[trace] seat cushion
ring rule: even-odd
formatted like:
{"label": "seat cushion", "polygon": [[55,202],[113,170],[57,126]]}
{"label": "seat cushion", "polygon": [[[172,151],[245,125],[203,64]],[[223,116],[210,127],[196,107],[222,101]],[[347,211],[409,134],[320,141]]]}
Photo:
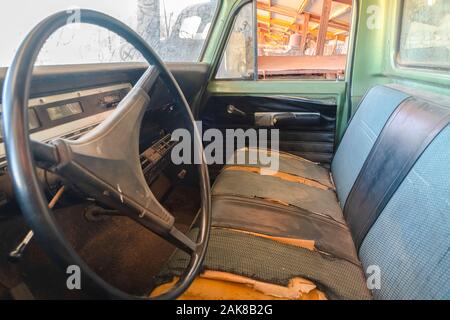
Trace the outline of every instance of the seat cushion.
{"label": "seat cushion", "polygon": [[291,178],[286,172],[279,172],[273,175],[262,175],[257,171],[252,170],[258,167],[247,164],[246,167],[238,166],[226,166],[216,181],[212,190],[213,226],[241,230],[274,237],[312,241],[316,250],[337,258],[343,259],[359,264],[356,252],[350,232],[346,224],[334,190],[319,183],[319,186],[294,178],[302,178],[303,170],[309,170],[303,175],[313,177],[312,173],[316,173],[316,180],[326,182],[325,177],[330,177],[326,169],[316,164],[295,156],[282,155],[280,159],[280,169],[289,169],[297,174]]}
{"label": "seat cushion", "polygon": [[[337,195],[327,169],[298,157],[280,153],[279,171],[271,172],[259,164],[249,161],[243,164],[226,166],[213,187],[213,226],[210,245],[204,266],[206,270],[226,272],[269,283],[285,286],[293,279],[299,277],[311,282],[329,298],[362,299],[372,297],[364,278],[364,270],[380,270],[381,289],[373,291],[377,298],[449,298],[449,225],[448,220],[450,191],[448,187],[450,126],[450,113],[442,104],[443,99],[431,99],[442,103],[431,103],[429,97],[421,99],[411,97],[397,88],[377,87],[368,93],[353,120],[339,148],[332,166]],[[352,234],[362,234],[360,255],[363,265],[359,262],[352,236],[342,212],[340,205],[350,210],[345,210],[347,221],[360,221],[368,229],[352,228]],[[176,276],[189,261],[178,253],[170,262],[164,274],[166,278]],[[362,206],[354,205],[356,198],[374,202],[371,210],[361,210]],[[254,151],[245,151],[246,158],[251,158]],[[380,180],[378,173],[387,170]],[[400,132],[387,139],[396,130]],[[403,148],[395,147],[396,142]]]}
{"label": "seat cushion", "polygon": [[[331,189],[334,189],[334,185],[331,179],[330,171],[326,168],[319,165],[318,164],[305,159],[298,156],[283,152],[262,150],[265,154],[267,152],[269,156],[276,155],[278,159],[278,171],[295,176],[305,178],[319,183]],[[258,156],[258,150],[253,148],[246,148],[237,150],[233,158],[234,162],[232,163],[239,163],[239,166],[244,166],[264,168],[268,168],[269,166],[261,163],[260,159]],[[239,157],[244,160],[238,162],[236,161]]]}
{"label": "seat cushion", "polygon": [[216,181],[212,193],[213,197],[218,196],[235,196],[250,199],[263,199],[269,202],[300,208],[313,214],[324,216],[341,223],[345,222],[343,216],[342,211],[338,203],[334,190],[328,189],[322,189],[299,182],[293,182],[285,179],[277,175],[270,176],[244,170],[236,169],[227,166]]}
{"label": "seat cushion", "polygon": [[[322,258],[326,257],[333,261],[344,261],[352,265],[362,273],[361,265],[356,252],[350,232],[344,220],[328,170],[317,164],[296,156],[279,153],[280,161],[279,172],[268,175],[262,175],[260,170],[263,166],[248,164],[230,165],[225,167],[213,186],[212,195],[213,228],[226,229],[230,231],[241,231],[265,240],[283,244],[294,245],[300,241],[310,241],[312,245],[312,255],[317,254]],[[236,273],[228,265],[224,265],[222,271]],[[272,283],[273,279],[263,276],[260,280]],[[246,161],[250,162],[248,156],[252,150],[245,150]],[[323,284],[327,284],[328,279],[322,279]],[[298,265],[304,263],[297,260]],[[298,249],[305,250],[297,245]],[[273,237],[268,240],[266,236]]]}
{"label": "seat cushion", "polygon": [[[319,290],[311,281],[297,277],[291,280],[287,287],[274,284],[269,284],[246,277],[224,272],[206,270],[200,276],[195,279],[189,287],[179,298],[181,300],[250,300],[280,300],[284,299],[295,300],[327,300],[325,294]],[[180,278],[175,276],[171,282],[164,283],[156,288],[151,292],[151,297],[157,297],[174,287]]]}
{"label": "seat cushion", "polygon": [[[280,153],[280,171],[273,175],[261,175],[261,166],[247,163],[239,166],[227,166],[217,179],[212,191],[212,228],[208,252],[204,264],[204,271],[215,271],[249,278],[262,283],[287,287],[293,279],[301,278],[310,281],[330,299],[371,299],[371,294],[367,288],[363,271],[357,256],[349,230],[346,225],[327,169],[301,158]],[[166,269],[160,274],[157,280],[158,284],[166,284],[172,281],[174,277],[179,276],[188,262],[188,257],[179,251],[169,262]],[[244,154],[249,155],[248,149]]]}
{"label": "seat cushion", "polygon": [[309,241],[310,245],[316,250],[330,256],[344,259],[357,265],[359,262],[350,232],[347,226],[342,223],[337,223],[329,218],[318,215],[312,214],[299,208],[292,207],[288,207],[260,199],[250,199],[232,196],[215,196],[212,205],[213,218],[212,225],[215,227],[237,230],[284,239],[283,242],[293,244],[297,241]]}
{"label": "seat cushion", "polygon": [[[238,166],[228,165],[223,171],[216,181],[213,190],[213,217],[214,237],[220,237],[216,228],[226,228],[228,232],[242,231],[255,233],[239,235],[243,237],[255,236],[266,248],[272,245],[287,246],[278,239],[266,239],[265,235],[300,240],[308,240],[313,242],[313,250],[297,247],[296,255],[307,254],[311,259],[303,257],[299,260],[295,260],[295,253],[290,257],[271,257],[267,260],[271,270],[285,270],[285,265],[296,262],[301,271],[289,274],[288,278],[297,275],[310,280],[331,297],[350,298],[347,294],[336,294],[335,280],[321,272],[335,267],[335,264],[348,263],[358,271],[348,271],[351,280],[344,277],[339,280],[341,284],[351,286],[354,280],[357,286],[361,285],[358,298],[363,298],[365,292],[370,297],[365,281],[359,280],[358,274],[364,275],[356,251],[352,237],[343,215],[342,210],[344,203],[339,203],[332,177],[326,168],[296,156],[278,152],[279,160],[279,172],[263,171],[264,166],[253,160],[258,158],[256,149],[238,151],[235,157],[241,156]],[[396,89],[385,87],[376,87],[369,92],[362,102],[343,140],[335,158],[332,169],[336,171],[337,181],[336,186],[340,197],[345,201],[386,122],[402,102],[410,96]],[[220,267],[225,271],[235,273],[245,273],[230,261],[216,264],[206,261],[205,268],[215,270]],[[258,277],[267,282],[273,283],[274,279],[255,265],[248,269],[253,271],[253,278]],[[218,244],[215,250],[231,260],[231,253],[224,252],[226,244]],[[235,253],[238,254],[240,244],[236,243]],[[317,270],[317,274],[310,273],[310,268]],[[282,265],[273,266],[280,260]]]}
{"label": "seat cushion", "polygon": [[[281,243],[253,235],[228,230],[213,228],[204,265],[204,270],[219,271],[250,278],[259,281],[287,287],[292,279],[299,277],[309,280],[316,285],[319,290],[325,293],[328,299],[371,299],[371,294],[367,288],[365,278],[361,267],[345,260],[331,258],[320,253]],[[156,279],[158,284],[164,284],[172,281],[174,276],[180,276],[189,262],[189,257],[179,250]]]}

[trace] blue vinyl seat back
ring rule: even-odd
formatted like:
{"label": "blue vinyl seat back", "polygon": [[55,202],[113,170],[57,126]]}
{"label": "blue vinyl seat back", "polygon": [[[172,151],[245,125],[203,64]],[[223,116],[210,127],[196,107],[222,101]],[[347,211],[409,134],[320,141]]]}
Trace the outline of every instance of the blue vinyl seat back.
{"label": "blue vinyl seat back", "polygon": [[338,196],[341,207],[344,208],[348,196],[374,144],[391,115],[402,102],[411,96],[401,91],[384,86],[376,86],[368,91],[349,125],[336,153],[332,165],[332,173]]}
{"label": "blue vinyl seat back", "polygon": [[450,299],[450,126],[448,126],[434,139],[421,156],[382,212],[370,230],[360,248],[359,256],[366,271],[369,266],[377,266],[381,273],[381,288],[373,292],[375,298],[382,299]]}

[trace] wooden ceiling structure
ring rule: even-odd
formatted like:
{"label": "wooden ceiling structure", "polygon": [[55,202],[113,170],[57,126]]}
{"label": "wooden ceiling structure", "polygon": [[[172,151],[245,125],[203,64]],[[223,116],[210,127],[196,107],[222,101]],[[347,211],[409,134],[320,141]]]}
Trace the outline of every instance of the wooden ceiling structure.
{"label": "wooden ceiling structure", "polygon": [[275,45],[286,45],[289,41],[290,36],[294,33],[301,34],[301,50],[304,50],[306,43],[307,35],[310,34],[316,38],[317,46],[316,51],[317,55],[323,55],[325,44],[327,40],[334,39],[345,40],[349,33],[350,29],[352,0],[257,0],[257,12],[258,30],[260,41],[264,43],[271,43]]}

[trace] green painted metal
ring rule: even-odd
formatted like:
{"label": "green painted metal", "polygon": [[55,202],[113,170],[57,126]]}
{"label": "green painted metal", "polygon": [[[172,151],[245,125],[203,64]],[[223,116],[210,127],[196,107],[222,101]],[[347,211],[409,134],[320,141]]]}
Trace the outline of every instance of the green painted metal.
{"label": "green painted metal", "polygon": [[[341,138],[346,129],[348,121],[357,108],[358,103],[367,90],[377,84],[395,83],[450,96],[450,73],[444,71],[408,68],[398,66],[396,62],[398,37],[401,25],[400,16],[403,5],[403,0],[355,0],[352,34],[351,38],[356,37],[355,44],[350,45],[347,75],[351,73],[352,77],[339,81],[295,80],[223,81],[217,81],[212,77],[207,89],[209,94],[215,95],[230,94],[265,95],[274,95],[279,94],[305,97],[315,99],[324,99],[335,98],[338,104],[337,141]],[[226,36],[224,32],[228,23],[232,22],[231,13],[243,0],[223,0],[217,21],[213,29],[203,60],[216,67],[220,56],[220,44]],[[351,102],[347,97],[347,91],[351,86]]]}
{"label": "green painted metal", "polygon": [[[325,80],[321,81],[313,80],[260,80],[256,81],[250,80],[237,81],[233,80],[215,80],[212,74],[207,90],[209,95],[229,95],[233,94],[256,95],[285,95],[299,97],[303,97],[318,100],[323,99],[325,100],[334,99],[338,107],[337,136],[338,140],[342,135],[346,127],[348,116],[346,105],[346,93],[347,81],[335,81]],[[217,49],[226,41],[227,36],[225,32],[227,25],[232,23],[233,19],[232,13],[244,0],[223,0],[223,2],[204,55],[203,61],[211,64],[214,71],[220,62],[221,50]]]}
{"label": "green painted metal", "polygon": [[217,0],[220,2],[220,6],[218,14],[216,18],[214,26],[211,27],[211,32],[208,43],[207,42],[202,61],[208,63],[212,64],[217,58],[220,54],[219,49],[221,40],[225,37],[224,32],[226,28],[226,25],[232,21],[231,13],[236,6],[242,1],[240,0]]}
{"label": "green painted metal", "polygon": [[[397,45],[401,28],[401,23],[400,18],[403,5],[403,0],[362,0],[359,9],[359,23],[357,27],[357,34],[353,75],[352,94],[353,105],[359,101],[367,89],[377,84],[396,83],[422,90],[431,91],[440,94],[450,96],[450,72],[428,69],[422,69],[408,68],[400,66],[396,63],[397,57]],[[377,28],[373,28],[374,11],[379,10],[379,24]]]}

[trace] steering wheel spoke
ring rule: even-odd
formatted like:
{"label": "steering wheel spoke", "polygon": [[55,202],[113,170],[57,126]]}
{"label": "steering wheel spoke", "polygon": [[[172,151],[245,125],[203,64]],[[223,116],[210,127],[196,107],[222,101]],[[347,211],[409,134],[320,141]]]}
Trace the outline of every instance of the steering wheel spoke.
{"label": "steering wheel spoke", "polygon": [[144,219],[155,225],[153,230],[160,234],[168,234],[174,223],[174,217],[161,206],[148,186],[142,171],[139,155],[139,138],[142,119],[150,101],[148,93],[156,82],[158,73],[154,67],[150,67],[114,111],[112,115],[95,128],[77,140],[73,141],[60,139],[53,142],[56,148],[60,164],[53,171],[72,181],[81,189],[91,196],[109,204],[114,204],[117,209],[127,208],[127,213],[133,216],[139,217],[138,221]]}
{"label": "steering wheel spoke", "polygon": [[43,169],[51,171],[59,164],[59,156],[56,147],[52,144],[50,144],[39,142],[31,139],[30,144],[33,156],[37,166]]}
{"label": "steering wheel spoke", "polygon": [[171,231],[170,230],[169,237],[166,239],[169,241],[173,244],[179,249],[189,254],[193,254],[197,251],[197,247],[198,247],[197,243],[192,240],[178,229],[174,227]]}

